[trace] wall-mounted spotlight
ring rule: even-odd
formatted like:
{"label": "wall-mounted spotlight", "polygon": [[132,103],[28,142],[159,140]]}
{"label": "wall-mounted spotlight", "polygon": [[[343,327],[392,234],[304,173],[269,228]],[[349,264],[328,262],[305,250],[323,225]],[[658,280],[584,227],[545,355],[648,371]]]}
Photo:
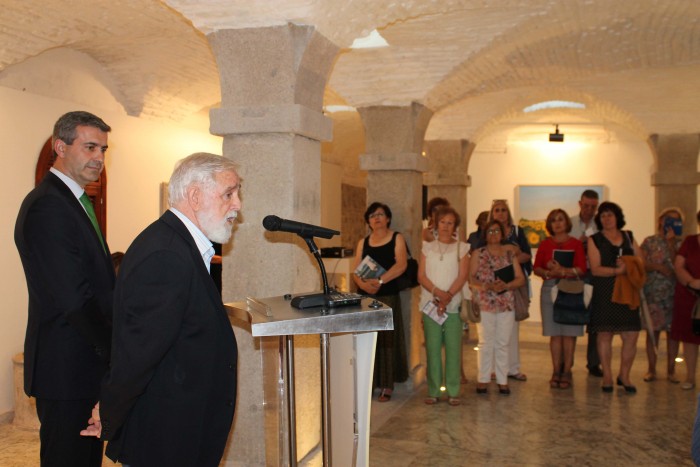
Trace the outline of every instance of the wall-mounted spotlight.
{"label": "wall-mounted spotlight", "polygon": [[564,142],[564,134],[559,132],[558,125],[557,123],[555,126],[555,133],[550,133],[549,136],[549,142]]}

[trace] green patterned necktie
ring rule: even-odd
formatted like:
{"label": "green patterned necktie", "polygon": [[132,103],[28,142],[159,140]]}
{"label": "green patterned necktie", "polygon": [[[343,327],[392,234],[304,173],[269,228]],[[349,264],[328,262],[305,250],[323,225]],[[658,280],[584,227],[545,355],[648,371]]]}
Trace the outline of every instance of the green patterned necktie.
{"label": "green patterned necktie", "polygon": [[106,254],[106,249],[103,238],[96,216],[93,205],[89,197],[86,192],[84,192],[79,199],[83,206],[84,206],[90,220],[95,230],[105,252]]}

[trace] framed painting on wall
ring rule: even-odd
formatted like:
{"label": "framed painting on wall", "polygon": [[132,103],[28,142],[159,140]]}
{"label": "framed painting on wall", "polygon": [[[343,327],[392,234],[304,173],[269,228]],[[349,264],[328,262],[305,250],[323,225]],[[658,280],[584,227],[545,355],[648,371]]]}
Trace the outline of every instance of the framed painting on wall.
{"label": "framed painting on wall", "polygon": [[515,194],[515,209],[514,216],[517,223],[524,231],[532,248],[537,248],[540,242],[548,236],[545,225],[547,216],[551,210],[560,208],[566,211],[570,217],[578,216],[579,210],[578,203],[583,191],[590,189],[597,192],[601,201],[606,199],[606,187],[602,185],[521,185],[516,187]]}

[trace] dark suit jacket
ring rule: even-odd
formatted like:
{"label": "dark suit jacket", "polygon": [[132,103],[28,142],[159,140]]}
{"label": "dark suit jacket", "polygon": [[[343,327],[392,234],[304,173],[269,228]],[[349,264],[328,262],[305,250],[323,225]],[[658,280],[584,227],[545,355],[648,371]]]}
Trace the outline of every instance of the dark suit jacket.
{"label": "dark suit jacket", "polygon": [[112,365],[103,385],[100,406],[103,438],[109,440],[107,454],[111,459],[137,467],[158,465],[179,466],[219,466],[233,418],[236,394],[237,348],[233,331],[219,294],[190,233],[180,219],[168,211],[138,236],[125,254],[115,289]]}
{"label": "dark suit jacket", "polygon": [[47,399],[68,400],[97,398],[101,380],[109,357],[113,290],[115,277],[109,251],[105,252],[89,219],[82,206],[70,190],[57,176],[49,172],[38,186],[28,194],[21,206],[15,226],[15,239],[26,277],[28,292],[28,320],[24,351],[25,355],[24,388],[28,395]]}

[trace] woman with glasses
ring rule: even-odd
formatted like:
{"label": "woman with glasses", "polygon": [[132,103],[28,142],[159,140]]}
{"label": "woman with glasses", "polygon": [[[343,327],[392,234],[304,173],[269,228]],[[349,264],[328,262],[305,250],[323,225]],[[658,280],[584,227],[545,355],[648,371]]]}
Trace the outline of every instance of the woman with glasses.
{"label": "woman with glasses", "polygon": [[[572,228],[572,223],[567,213],[561,209],[554,209],[548,215],[546,221],[546,229],[550,236],[540,243],[534,263],[534,273],[543,279],[540,297],[543,336],[550,336],[550,347],[553,369],[553,373],[549,383],[551,388],[567,389],[571,387],[572,381],[571,368],[573,364],[576,336],[583,336],[583,325],[567,325],[556,323],[553,318],[553,303],[551,297],[552,287],[557,283],[558,279],[582,277],[586,272],[586,258],[581,241],[569,235]],[[554,259],[555,250],[560,250],[571,252],[573,259],[571,264],[567,266],[561,264]]]}
{"label": "woman with glasses", "polygon": [[[494,219],[487,223],[484,232],[485,245],[472,253],[469,265],[469,283],[473,293],[473,300],[477,301],[481,314],[481,322],[479,326],[479,364],[478,379],[476,393],[486,394],[493,367],[495,374],[500,394],[505,395],[511,394],[508,384],[509,350],[510,340],[513,328],[515,304],[512,290],[525,284],[525,277],[517,259],[517,248],[506,243],[503,235],[504,227],[500,221]],[[497,277],[497,270],[507,269],[512,264],[513,280],[505,282]]]}
{"label": "woman with glasses", "polygon": [[[438,236],[436,240],[423,243],[422,252],[419,262],[418,278],[422,287],[420,302],[421,306],[429,302],[436,304],[439,316],[447,315],[446,320],[440,324],[426,314],[422,315],[427,362],[428,397],[423,401],[430,406],[436,404],[441,395],[441,387],[443,383],[443,374],[449,405],[454,406],[460,405],[459,393],[460,388],[462,338],[462,323],[459,316],[459,309],[462,299],[462,288],[468,278],[468,245],[454,238],[455,229],[460,225],[460,216],[452,207],[444,206],[439,209],[435,217]],[[443,343],[445,355],[445,363],[443,369],[442,356]]]}
{"label": "woman with glasses", "polygon": [[655,345],[657,345],[662,331],[667,331],[667,379],[674,384],[680,382],[675,375],[675,359],[678,354],[679,342],[668,335],[673,314],[674,293],[676,284],[676,279],[674,269],[674,260],[681,243],[682,214],[679,208],[666,208],[658,215],[657,233],[646,238],[641,245],[641,252],[644,259],[647,276],[647,280],[644,286],[644,294],[647,302],[653,335],[647,332],[646,349],[648,364],[648,370],[644,378],[645,383],[656,380],[656,371],[657,355]]}
{"label": "woman with glasses", "polygon": [[[602,391],[610,394],[613,390],[613,380],[611,364],[612,354],[612,341],[614,334],[620,334],[622,342],[620,367],[616,382],[620,386],[628,393],[636,393],[636,387],[630,383],[630,372],[636,353],[636,347],[641,324],[639,308],[631,309],[630,305],[612,301],[617,276],[625,276],[628,281],[631,277],[627,266],[635,264],[623,258],[633,259],[637,257],[641,263],[641,253],[631,231],[622,231],[625,221],[623,212],[617,204],[610,202],[602,202],[594,219],[599,231],[589,238],[587,248],[592,276],[593,293],[590,305],[591,315],[588,332],[597,332],[597,347],[603,370],[603,380]],[[639,291],[635,291],[638,297]]]}
{"label": "woman with glasses", "polygon": [[407,266],[407,256],[406,241],[401,234],[390,229],[392,212],[386,204],[374,202],[365,211],[364,218],[371,232],[366,238],[360,240],[357,245],[354,268],[355,270],[364,257],[369,256],[386,271],[381,276],[365,280],[353,273],[353,279],[361,294],[372,296],[393,309],[393,331],[378,331],[374,373],[374,386],[380,389],[379,402],[388,402],[393,392],[394,382],[404,382],[408,377],[407,358],[404,335],[401,305],[398,288],[395,279],[403,273]]}
{"label": "woman with glasses", "polygon": [[[517,249],[516,256],[527,282],[527,277],[532,272],[531,249],[523,230],[514,225],[512,216],[506,200],[501,199],[493,201],[489,216],[489,221],[496,220],[500,222],[503,227],[503,237],[505,242],[514,245]],[[527,381],[527,376],[521,370],[519,348],[519,322],[513,320],[513,330],[509,347],[509,366],[508,377],[520,381]],[[483,246],[485,242],[483,239],[478,246]]]}

